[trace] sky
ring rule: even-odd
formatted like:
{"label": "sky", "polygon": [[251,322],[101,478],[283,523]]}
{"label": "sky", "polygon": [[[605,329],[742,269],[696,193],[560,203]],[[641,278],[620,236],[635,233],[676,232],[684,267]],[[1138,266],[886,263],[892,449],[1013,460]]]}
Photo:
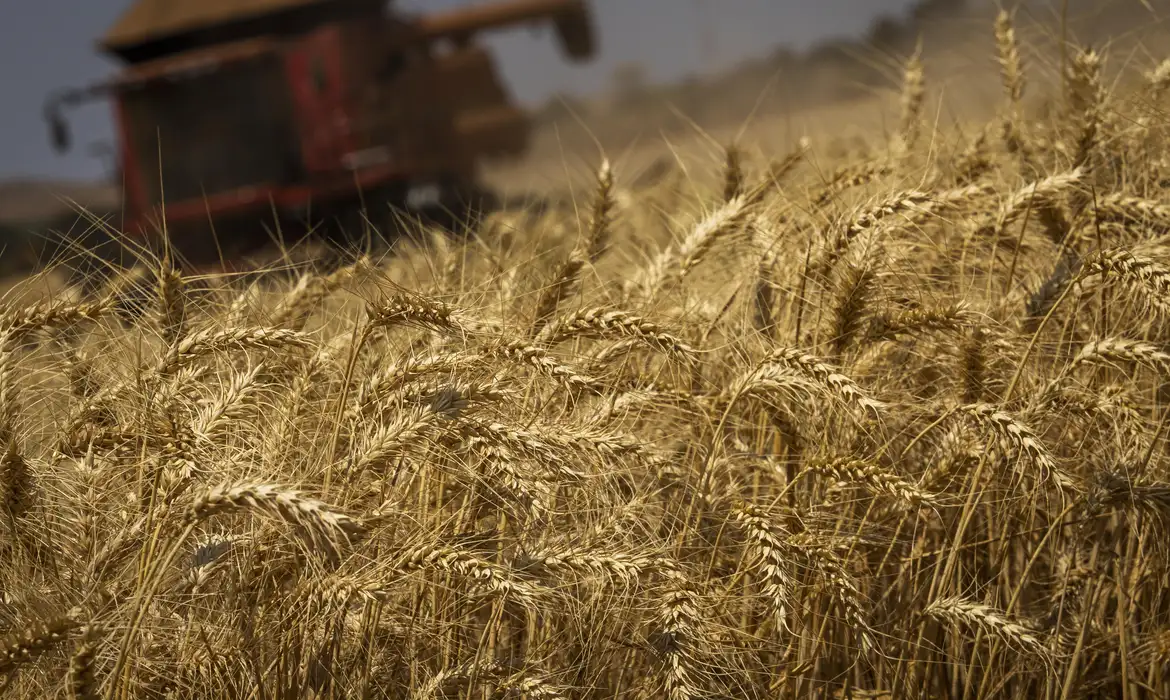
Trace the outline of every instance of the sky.
{"label": "sky", "polygon": [[[785,45],[799,50],[829,36],[859,36],[879,14],[902,15],[914,0],[590,0],[599,44],[599,54],[587,64],[573,64],[560,54],[550,28],[514,28],[483,37],[495,52],[502,79],[521,103],[536,104],[557,92],[584,94],[605,89],[615,67],[626,62],[640,62],[650,80],[671,80],[690,74],[710,72]],[[132,0],[0,0],[0,86],[5,103],[0,108],[0,179],[23,177],[88,180],[104,176],[106,164],[90,150],[92,145],[112,145],[115,139],[108,102],[100,101],[69,113],[75,146],[67,155],[53,153],[41,112],[44,99],[53,89],[85,85],[112,75],[119,65],[96,52],[95,41],[120,15]],[[486,0],[397,0],[400,11],[414,13],[449,9]]]}

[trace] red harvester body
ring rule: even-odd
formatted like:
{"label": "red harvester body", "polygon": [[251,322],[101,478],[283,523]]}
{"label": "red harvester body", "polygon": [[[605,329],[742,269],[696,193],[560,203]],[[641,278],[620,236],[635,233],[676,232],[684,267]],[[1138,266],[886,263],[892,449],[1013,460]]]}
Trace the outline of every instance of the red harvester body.
{"label": "red harvester body", "polygon": [[492,56],[472,39],[481,31],[543,21],[553,24],[563,51],[574,62],[591,58],[595,50],[592,24],[585,0],[500,0],[442,14],[406,17],[388,11],[382,0],[138,0],[104,37],[100,48],[123,61],[123,70],[112,81],[55,95],[45,107],[57,148],[64,150],[69,140],[60,107],[103,96],[111,96],[117,118],[127,233],[155,240],[164,220],[170,243],[190,260],[228,255],[261,245],[264,219],[294,224],[331,217],[351,226],[362,205],[377,218],[376,208],[460,207],[478,187],[477,165],[485,158],[522,156],[528,145],[530,123],[500,82]]}

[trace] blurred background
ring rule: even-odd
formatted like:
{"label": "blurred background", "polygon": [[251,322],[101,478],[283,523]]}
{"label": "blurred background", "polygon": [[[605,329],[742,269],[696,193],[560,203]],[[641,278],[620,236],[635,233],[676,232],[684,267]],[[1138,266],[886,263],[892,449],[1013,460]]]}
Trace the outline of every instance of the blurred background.
{"label": "blurred background", "polygon": [[[578,67],[560,59],[548,31],[513,30],[484,37],[496,54],[503,77],[520,103],[536,108],[555,94],[594,95],[609,89],[616,80],[628,89],[643,81],[657,83],[719,73],[746,59],[762,57],[782,46],[799,52],[828,37],[859,38],[879,15],[902,16],[917,3],[911,0],[599,0],[592,0],[601,49],[597,59]],[[8,105],[0,115],[0,177],[96,178],[103,173],[101,160],[90,157],[83,148],[59,158],[49,148],[39,108],[47,92],[57,87],[85,84],[112,73],[117,65],[95,51],[95,40],[126,10],[131,0],[0,0],[4,7],[0,30],[0,85],[4,86]],[[73,121],[79,145],[112,139],[113,133],[107,105],[98,103],[78,111]],[[401,12],[422,13],[474,4],[477,0],[397,0]]]}
{"label": "blurred background", "polygon": [[[989,19],[1000,3],[990,0],[591,0],[600,49],[596,58],[580,65],[567,62],[557,50],[551,31],[518,29],[489,35],[480,40],[493,50],[502,79],[520,104],[531,110],[543,130],[531,162],[511,169],[518,183],[556,171],[567,148],[593,148],[596,142],[621,150],[636,142],[661,142],[664,135],[698,129],[736,128],[752,117],[807,111],[897,90],[898,64],[922,37],[932,79],[961,77],[968,68],[989,76],[991,40]],[[75,148],[63,156],[51,151],[41,103],[53,89],[86,84],[111,75],[118,66],[98,52],[95,41],[130,5],[132,0],[0,0],[0,86],[4,87],[5,105],[0,112],[0,224],[45,219],[60,211],[57,192],[85,201],[106,201],[115,194],[106,180],[113,169],[114,134],[108,102],[98,101],[71,114]],[[1067,9],[1077,31],[1111,35],[1158,23],[1166,13],[1155,10],[1166,0],[1005,0],[1022,22],[1052,28]],[[403,13],[425,13],[476,4],[479,0],[399,0],[394,5]],[[940,48],[952,52],[949,64],[939,56]],[[983,95],[967,85],[974,103]],[[971,53],[956,51],[970,42]]]}

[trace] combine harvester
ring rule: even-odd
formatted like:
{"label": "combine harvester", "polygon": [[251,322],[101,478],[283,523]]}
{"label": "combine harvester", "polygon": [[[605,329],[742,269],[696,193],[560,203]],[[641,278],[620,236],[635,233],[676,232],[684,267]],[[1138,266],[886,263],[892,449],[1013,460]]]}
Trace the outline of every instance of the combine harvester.
{"label": "combine harvester", "polygon": [[366,235],[363,214],[390,239],[402,214],[445,213],[444,221],[463,221],[490,197],[480,183],[478,168],[483,159],[523,156],[530,142],[529,116],[515,106],[500,81],[492,56],[473,40],[481,32],[537,22],[551,22],[566,57],[582,62],[596,53],[593,26],[585,0],[511,0],[491,2],[440,14],[409,17],[390,11],[385,0],[138,0],[105,35],[99,47],[125,64],[119,75],[104,83],[54,94],[44,107],[55,149],[63,153],[72,141],[61,108],[104,97],[112,99],[116,118],[125,234],[141,246],[160,251],[164,217],[167,240],[186,266],[198,268],[225,266],[270,244],[275,223],[285,237],[318,228],[335,245],[347,245]]}

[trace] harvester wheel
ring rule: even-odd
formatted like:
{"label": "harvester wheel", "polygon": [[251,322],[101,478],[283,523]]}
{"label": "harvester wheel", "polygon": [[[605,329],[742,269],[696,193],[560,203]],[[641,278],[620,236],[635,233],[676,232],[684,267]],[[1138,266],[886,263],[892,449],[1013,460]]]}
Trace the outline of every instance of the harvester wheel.
{"label": "harvester wheel", "polygon": [[365,193],[361,199],[356,198],[331,208],[330,212],[314,224],[314,238],[326,245],[338,258],[353,258],[367,252],[374,253],[389,247],[400,233],[394,228],[389,206],[401,200],[402,196],[397,187],[385,189]]}
{"label": "harvester wheel", "polygon": [[498,198],[493,191],[473,179],[457,178],[446,184],[436,215],[442,226],[458,238],[477,230],[482,222],[483,217],[498,207]]}
{"label": "harvester wheel", "polygon": [[366,219],[372,219],[374,223],[373,228],[378,228],[378,222],[373,212],[365,213],[356,201],[351,206],[345,207],[330,215],[327,220],[322,222],[318,230],[323,241],[339,259],[355,258],[363,253],[379,247],[379,231],[371,230],[371,225]]}
{"label": "harvester wheel", "polygon": [[422,202],[412,201],[405,187],[389,187],[363,196],[365,211],[357,200],[333,213],[319,224],[319,238],[341,257],[352,257],[365,252],[381,253],[392,247],[399,238],[425,239],[425,229],[438,226],[454,237],[462,237],[478,228],[483,216],[498,207],[498,199],[492,191],[467,178],[452,177],[441,179],[435,199]]}

